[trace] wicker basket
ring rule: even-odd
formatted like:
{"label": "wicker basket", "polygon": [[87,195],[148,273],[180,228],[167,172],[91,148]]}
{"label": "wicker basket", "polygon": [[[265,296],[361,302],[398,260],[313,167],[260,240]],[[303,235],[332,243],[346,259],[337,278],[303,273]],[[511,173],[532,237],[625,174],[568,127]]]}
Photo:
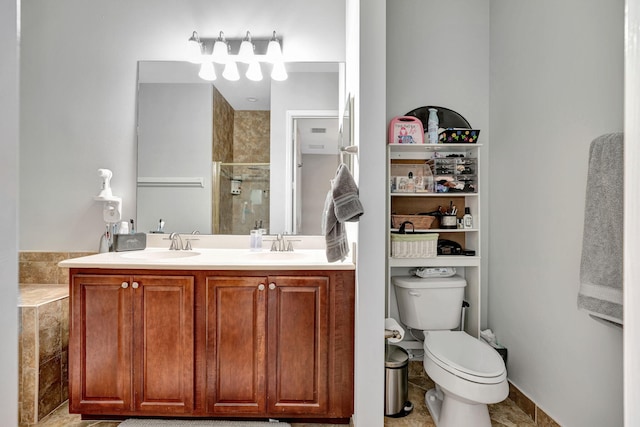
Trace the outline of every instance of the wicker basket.
{"label": "wicker basket", "polygon": [[405,234],[391,233],[391,256],[394,258],[435,258],[437,255],[437,251],[438,233],[413,233]]}
{"label": "wicker basket", "polygon": [[392,228],[400,228],[401,224],[407,221],[412,223],[415,229],[429,229],[434,221],[435,221],[436,217],[427,215],[402,215],[392,214],[391,217],[392,224]]}

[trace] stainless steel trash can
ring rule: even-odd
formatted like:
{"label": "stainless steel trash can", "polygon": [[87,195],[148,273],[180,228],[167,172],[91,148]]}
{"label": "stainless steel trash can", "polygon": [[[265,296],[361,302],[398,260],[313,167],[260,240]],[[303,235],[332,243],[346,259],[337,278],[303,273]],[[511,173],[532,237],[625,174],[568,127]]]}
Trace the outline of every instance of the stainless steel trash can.
{"label": "stainless steel trash can", "polygon": [[412,409],[412,405],[408,401],[408,363],[409,357],[407,351],[401,347],[393,345],[387,344],[385,350],[385,406],[384,410],[385,416],[402,416],[407,414],[408,406]]}

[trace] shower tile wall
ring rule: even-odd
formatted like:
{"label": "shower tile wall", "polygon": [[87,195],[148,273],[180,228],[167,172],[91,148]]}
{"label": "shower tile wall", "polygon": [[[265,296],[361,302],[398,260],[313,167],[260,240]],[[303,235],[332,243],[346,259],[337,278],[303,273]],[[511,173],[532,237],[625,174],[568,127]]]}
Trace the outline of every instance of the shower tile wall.
{"label": "shower tile wall", "polygon": [[[247,234],[257,221],[262,221],[263,227],[269,229],[269,172],[268,168],[251,169],[243,168],[243,175],[249,177],[242,182],[242,194],[234,197],[233,202],[233,234]],[[234,118],[234,142],[233,151],[234,163],[270,163],[270,111],[235,111]]]}

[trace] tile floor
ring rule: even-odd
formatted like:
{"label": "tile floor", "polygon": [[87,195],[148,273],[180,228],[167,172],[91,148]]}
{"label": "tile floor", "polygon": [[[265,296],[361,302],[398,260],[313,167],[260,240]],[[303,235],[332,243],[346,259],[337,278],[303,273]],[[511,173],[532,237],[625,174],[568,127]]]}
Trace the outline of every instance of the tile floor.
{"label": "tile floor", "polygon": [[[434,427],[436,426],[428,411],[424,399],[424,395],[427,390],[434,387],[433,383],[424,372],[421,362],[413,362],[409,363],[409,384],[408,397],[414,406],[412,413],[402,418],[397,418],[385,417],[384,427]],[[492,427],[536,427],[536,423],[510,399],[506,400],[497,404],[488,406],[492,424]]]}
{"label": "tile floor", "polygon": [[[415,405],[412,413],[405,417],[399,418],[384,417],[384,427],[436,427],[429,413],[424,402],[424,394],[426,390],[433,387],[433,383],[423,371],[421,362],[411,362],[409,370],[409,400]],[[536,427],[536,423],[509,398],[501,403],[489,406],[489,410],[493,427]],[[120,423],[116,421],[82,421],[79,415],[69,415],[66,403],[40,422],[31,427],[117,427]],[[331,424],[321,424],[291,423],[293,427],[339,427],[339,425]]]}

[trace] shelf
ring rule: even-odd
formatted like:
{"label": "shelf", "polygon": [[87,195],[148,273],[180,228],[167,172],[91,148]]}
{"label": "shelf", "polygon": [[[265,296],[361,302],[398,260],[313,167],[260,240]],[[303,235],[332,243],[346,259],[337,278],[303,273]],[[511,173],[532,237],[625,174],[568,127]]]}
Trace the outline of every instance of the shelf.
{"label": "shelf", "polygon": [[[476,228],[469,228],[463,229],[465,228],[447,229],[436,228],[432,228],[430,229],[416,229],[415,232],[420,232],[420,233],[424,232],[443,233],[454,233],[475,232],[480,231]],[[395,228],[393,228],[389,231],[397,231],[400,229]]]}
{"label": "shelf", "polygon": [[393,150],[398,150],[418,152],[423,151],[449,151],[462,150],[462,151],[475,148],[482,147],[482,144],[461,143],[457,144],[386,144]]}
{"label": "shelf", "polygon": [[466,193],[462,192],[442,193],[424,192],[392,192],[394,193],[389,193],[392,198],[397,196],[404,197],[446,197],[450,198],[455,197],[461,197],[478,196],[477,192],[473,193],[467,192]]}
{"label": "shelf", "polygon": [[476,267],[480,266],[480,256],[468,256],[452,255],[450,256],[438,256],[434,258],[397,258],[389,257],[389,267],[416,267],[420,266],[447,267]]}
{"label": "shelf", "polygon": [[469,153],[483,146],[480,144],[388,144],[390,155],[390,159],[402,159],[406,158],[417,159],[430,159],[433,152],[465,153]]}

